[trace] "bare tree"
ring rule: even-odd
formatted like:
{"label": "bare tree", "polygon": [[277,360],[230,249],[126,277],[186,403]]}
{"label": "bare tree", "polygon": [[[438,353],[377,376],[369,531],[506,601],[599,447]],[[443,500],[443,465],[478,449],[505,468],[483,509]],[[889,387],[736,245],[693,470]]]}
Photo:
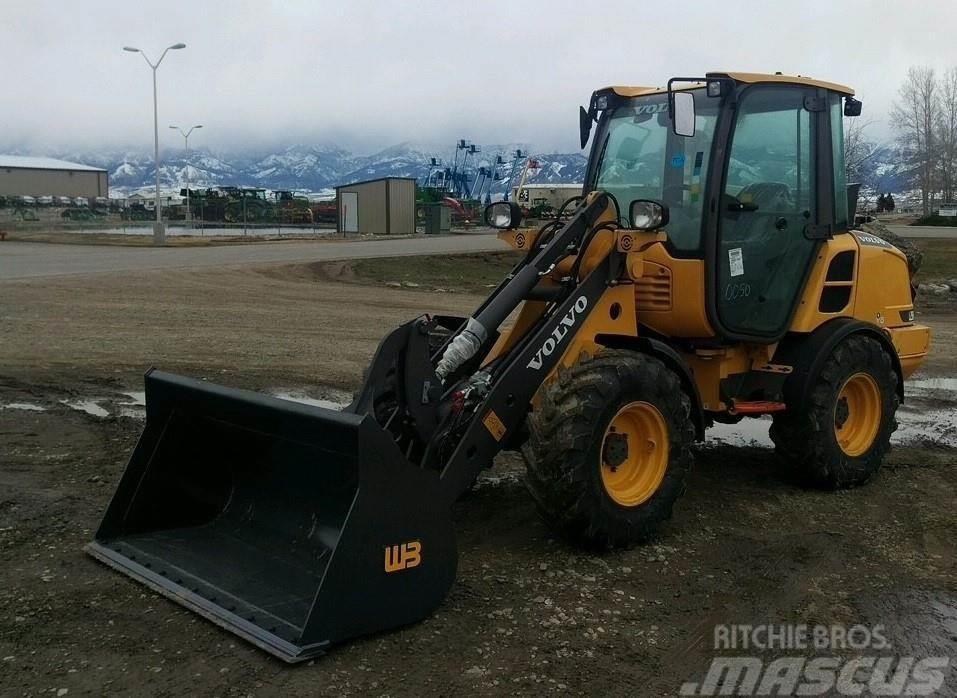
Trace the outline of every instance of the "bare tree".
{"label": "bare tree", "polygon": [[895,123],[902,148],[913,173],[915,182],[921,191],[922,207],[924,215],[930,214],[933,198],[937,153],[935,149],[935,129],[938,124],[939,102],[934,68],[928,67],[915,67],[908,68],[907,78],[899,93],[899,101],[892,107],[891,116]]}
{"label": "bare tree", "polygon": [[944,202],[954,202],[957,185],[957,67],[952,67],[941,75],[940,86],[940,105],[936,125],[938,149],[938,168],[941,192]]}
{"label": "bare tree", "polygon": [[847,181],[861,184],[866,186],[870,184],[870,171],[868,165],[880,149],[879,145],[868,139],[866,131],[873,124],[872,120],[864,120],[860,117],[850,117],[844,119],[844,153]]}

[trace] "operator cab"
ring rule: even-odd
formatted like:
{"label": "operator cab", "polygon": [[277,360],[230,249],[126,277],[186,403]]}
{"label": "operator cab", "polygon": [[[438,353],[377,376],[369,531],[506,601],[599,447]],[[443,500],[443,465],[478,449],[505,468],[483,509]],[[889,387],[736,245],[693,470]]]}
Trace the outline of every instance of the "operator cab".
{"label": "operator cab", "polygon": [[597,122],[583,191],[604,190],[617,202],[621,225],[630,227],[629,204],[637,199],[659,202],[666,211],[666,247],[673,257],[706,260],[709,318],[722,336],[734,340],[774,341],[786,331],[821,241],[848,229],[848,200],[843,159],[842,117],[860,114],[860,104],[849,87],[793,76],[713,72],[701,78],[672,78],[666,88],[607,88],[594,93],[588,110],[580,110],[583,148],[593,123]]}

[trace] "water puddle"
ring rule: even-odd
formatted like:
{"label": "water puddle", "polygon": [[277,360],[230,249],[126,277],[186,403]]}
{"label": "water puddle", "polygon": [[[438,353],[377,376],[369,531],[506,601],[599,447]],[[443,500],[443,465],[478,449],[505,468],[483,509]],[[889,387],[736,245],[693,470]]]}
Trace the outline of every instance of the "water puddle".
{"label": "water puddle", "polygon": [[133,391],[129,392],[122,392],[121,394],[128,397],[130,401],[119,403],[125,405],[145,407],[146,401],[145,391]]}
{"label": "water puddle", "polygon": [[736,424],[727,424],[715,423],[713,427],[706,431],[706,442],[716,442],[738,446],[751,446],[773,448],[773,443],[768,434],[772,420],[770,416],[763,416],[755,418],[745,418]]}
{"label": "water puddle", "polygon": [[919,391],[937,391],[957,393],[957,378],[927,378],[907,381],[906,386],[907,390],[915,389]]}
{"label": "water puddle", "polygon": [[99,405],[97,401],[88,399],[72,399],[68,400],[60,400],[59,402],[71,408],[85,413],[92,416],[99,417],[108,417],[111,413]]}
{"label": "water puddle", "polygon": [[[906,382],[907,401],[897,412],[899,426],[892,438],[892,444],[903,445],[910,443],[926,442],[957,448],[957,378],[925,378]],[[60,403],[94,417],[105,418],[112,414],[141,420],[145,418],[145,391],[122,391],[108,397],[60,399]],[[707,432],[707,442],[750,447],[774,448],[768,433],[771,422],[770,415],[757,418],[746,418],[736,424],[716,424]],[[266,392],[278,398],[333,410],[341,410],[351,401],[349,394],[333,389],[318,389],[319,397],[312,395],[301,389],[277,388]],[[39,404],[24,402],[0,403],[0,409],[6,409],[43,412],[48,408]]]}
{"label": "water puddle", "polygon": [[19,410],[41,412],[46,411],[45,406],[29,403],[12,402],[14,403],[0,403],[0,409]]}
{"label": "water puddle", "polygon": [[350,400],[343,395],[339,396],[334,396],[338,399],[313,398],[300,391],[282,390],[275,390],[270,393],[277,398],[338,411],[349,404]]}
{"label": "water puddle", "polygon": [[[905,387],[906,401],[897,412],[898,428],[892,436],[891,441],[895,446],[918,442],[927,442],[957,448],[957,395],[940,397],[939,392],[957,392],[957,378],[928,378],[906,382]],[[735,445],[774,448],[768,433],[771,422],[771,416],[763,416],[759,418],[746,418],[734,425],[716,424],[707,433],[708,441]]]}

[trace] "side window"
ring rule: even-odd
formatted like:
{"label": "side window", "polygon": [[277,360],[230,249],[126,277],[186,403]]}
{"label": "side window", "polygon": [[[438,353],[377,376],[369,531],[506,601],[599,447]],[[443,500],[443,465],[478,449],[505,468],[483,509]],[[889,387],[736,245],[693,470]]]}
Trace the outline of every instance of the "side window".
{"label": "side window", "polygon": [[784,330],[801,291],[815,244],[804,236],[805,226],[814,221],[815,205],[814,155],[817,115],[804,108],[805,98],[814,94],[803,88],[778,86],[757,86],[745,90],[740,103],[733,132],[719,222],[716,303],[722,326],[735,333],[772,337]]}
{"label": "side window", "polygon": [[795,213],[811,210],[813,197],[810,123],[813,115],[802,108],[804,92],[790,88],[753,88],[741,108],[734,134],[725,192],[747,205],[764,205],[765,210],[772,205],[777,210]]}
{"label": "side window", "polygon": [[846,163],[844,155],[843,120],[843,108],[841,96],[835,93],[829,93],[829,112],[833,159],[835,230],[846,230],[849,222],[846,169]]}

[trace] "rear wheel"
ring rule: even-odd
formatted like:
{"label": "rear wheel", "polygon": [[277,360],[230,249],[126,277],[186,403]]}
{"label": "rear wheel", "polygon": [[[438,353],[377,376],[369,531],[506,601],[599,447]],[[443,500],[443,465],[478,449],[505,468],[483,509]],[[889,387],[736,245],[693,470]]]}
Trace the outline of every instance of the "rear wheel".
{"label": "rear wheel", "polygon": [[576,365],[560,373],[556,381],[543,389],[541,405],[527,417],[529,437],[523,449],[527,467],[527,486],[547,522],[567,536],[600,547],[625,547],[646,539],[660,523],[670,517],[675,500],[682,494],[692,462],[690,447],[695,433],[690,418],[690,401],[681,388],[679,378],[655,358],[629,351],[607,350],[593,358],[583,355]]}
{"label": "rear wheel", "polygon": [[827,360],[811,391],[806,409],[797,415],[787,412],[775,415],[770,434],[779,454],[783,456],[800,478],[813,485],[832,489],[862,485],[877,472],[890,446],[890,437],[897,426],[895,415],[899,402],[897,392],[898,378],[889,355],[876,339],[858,335],[850,337],[839,344]]}

